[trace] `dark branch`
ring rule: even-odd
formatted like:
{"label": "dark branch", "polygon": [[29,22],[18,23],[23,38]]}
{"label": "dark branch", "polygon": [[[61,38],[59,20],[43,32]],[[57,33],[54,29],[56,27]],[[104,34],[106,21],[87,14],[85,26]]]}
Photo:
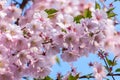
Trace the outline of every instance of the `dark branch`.
{"label": "dark branch", "polygon": [[[96,78],[93,76],[84,75],[84,76],[79,77],[79,79],[86,78]],[[107,76],[120,76],[120,72],[119,74],[114,74],[108,73]]]}
{"label": "dark branch", "polygon": [[[19,3],[15,0],[12,0],[17,4],[19,4],[21,10],[22,9],[23,10],[28,2],[29,1],[31,0],[23,0],[21,4]],[[19,18],[18,18],[15,23],[17,25],[19,25]]]}
{"label": "dark branch", "polygon": [[27,4],[29,0],[23,0],[22,3],[21,5],[20,3],[20,8],[23,10],[26,5]]}

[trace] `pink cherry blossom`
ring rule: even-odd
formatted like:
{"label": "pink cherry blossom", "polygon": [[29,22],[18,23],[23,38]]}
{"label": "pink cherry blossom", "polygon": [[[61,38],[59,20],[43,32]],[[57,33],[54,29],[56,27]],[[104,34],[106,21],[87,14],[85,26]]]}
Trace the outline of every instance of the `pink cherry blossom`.
{"label": "pink cherry blossom", "polygon": [[7,55],[9,53],[9,49],[7,49],[2,43],[0,46],[0,56],[5,57],[7,57],[6,53]]}
{"label": "pink cherry blossom", "polygon": [[11,6],[7,8],[5,12],[7,13],[7,17],[12,18],[12,17],[17,18],[19,18],[21,14],[21,9],[15,7],[15,6]]}
{"label": "pink cherry blossom", "polygon": [[64,61],[68,62],[72,62],[77,60],[79,56],[79,55],[76,51],[72,50],[70,51],[66,50],[68,51],[64,51],[61,56]]}
{"label": "pink cherry blossom", "polygon": [[96,23],[97,21],[97,23],[100,22],[105,22],[106,18],[107,20],[107,15],[105,11],[103,10],[94,10],[96,11],[92,13],[92,16]]}
{"label": "pink cherry blossom", "polygon": [[11,73],[7,71],[5,72],[7,73],[1,74],[0,75],[0,80],[9,80],[7,79],[12,80],[14,79],[14,78],[12,74],[13,73]]}
{"label": "pink cherry blossom", "polygon": [[99,63],[97,62],[96,61],[93,65],[94,75],[96,80],[104,80],[102,79],[106,77],[106,75],[105,68]]}
{"label": "pink cherry blossom", "polygon": [[74,33],[68,33],[70,34],[66,34],[65,37],[65,43],[69,44],[67,45],[74,44],[75,44],[77,40],[76,37],[77,39],[77,35]]}
{"label": "pink cherry blossom", "polygon": [[[88,56],[92,53],[96,54],[100,49],[113,52],[115,56],[120,59],[120,50],[119,52],[120,44],[120,33],[115,30],[115,26],[113,18],[108,18],[108,16],[105,9],[95,9],[95,5],[96,1],[90,0],[35,0],[31,0],[32,4],[28,10],[22,11],[22,9],[16,7],[15,3],[12,4],[7,6],[6,4],[7,0],[0,0],[0,80],[21,80],[21,78],[30,76],[34,78],[39,78],[41,79],[49,75],[52,70],[51,69],[52,67],[55,63],[57,54],[59,54],[62,60],[69,63],[72,63],[78,59],[84,56]],[[96,80],[101,80],[106,77],[106,72],[104,67],[100,63],[96,62],[94,63],[93,64],[93,70],[94,76]],[[72,74],[74,77],[77,73],[76,71],[73,67],[72,70],[65,75],[62,79],[63,80],[68,80],[69,75]],[[84,13],[86,9],[89,9],[91,13],[92,14],[90,18],[84,15],[87,15]],[[79,19],[80,23],[76,23],[75,18],[76,16],[80,17],[78,15],[82,16],[83,18]],[[49,12],[52,8],[53,12]]]}

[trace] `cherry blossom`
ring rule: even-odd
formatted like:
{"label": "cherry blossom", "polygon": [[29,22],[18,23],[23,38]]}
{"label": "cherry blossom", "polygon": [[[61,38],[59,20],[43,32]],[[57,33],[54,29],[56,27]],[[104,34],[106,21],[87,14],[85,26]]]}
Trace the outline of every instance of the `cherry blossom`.
{"label": "cherry blossom", "polygon": [[79,56],[79,54],[74,50],[70,50],[72,51],[64,51],[61,56],[63,60],[69,62],[76,61]]}
{"label": "cherry blossom", "polygon": [[94,75],[96,80],[104,80],[102,79],[106,77],[106,75],[105,68],[99,63],[95,62],[93,65]]}
{"label": "cherry blossom", "polygon": [[[95,56],[101,49],[104,52],[112,51],[119,60],[120,56],[120,50],[119,52],[120,45],[120,41],[119,43],[120,37],[120,33],[115,30],[115,24],[113,18],[109,16],[108,12],[111,12],[112,10],[99,8],[100,4],[96,6],[96,2],[92,0],[37,0],[31,0],[32,4],[31,5],[28,9],[25,9],[26,4],[14,2],[10,5],[6,5],[8,1],[4,0],[0,0],[0,80],[20,80],[22,79],[20,78],[32,76],[30,77],[35,78],[43,79],[50,74],[52,66],[57,62],[56,58],[59,53],[61,59],[66,62],[71,63],[75,62],[76,61],[85,55],[87,59],[92,52]],[[93,68],[93,73],[96,80],[101,80],[107,76],[106,70],[103,66],[103,65],[97,62],[96,62],[92,64]],[[75,68],[71,68],[73,69],[67,74],[63,77],[60,79],[64,80],[68,80],[69,76],[75,77],[77,74],[77,78],[81,78],[81,75],[79,76]],[[103,58],[104,60],[105,54],[106,53],[102,53]],[[17,8],[16,5],[17,5],[21,6]],[[23,0],[24,3],[25,0]],[[20,7],[22,6],[23,8]]]}

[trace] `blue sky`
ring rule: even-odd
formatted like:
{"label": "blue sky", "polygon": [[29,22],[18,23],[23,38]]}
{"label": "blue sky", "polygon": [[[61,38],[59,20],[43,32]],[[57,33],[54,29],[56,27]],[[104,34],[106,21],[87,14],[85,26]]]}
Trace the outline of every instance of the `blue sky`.
{"label": "blue sky", "polygon": [[[88,65],[89,62],[99,61],[97,62],[102,62],[104,65],[103,61],[98,58],[97,55],[90,54],[88,58],[85,57],[81,57],[79,60],[78,58],[78,61],[73,64],[76,68],[77,66],[77,71],[83,74],[87,74],[92,72],[92,67],[91,69]],[[56,78],[56,74],[59,72],[63,74],[63,75],[67,73],[68,70],[69,72],[70,68],[69,64],[65,62],[60,59],[60,65],[56,64],[52,67],[52,72],[50,74],[51,77],[55,79]],[[120,2],[115,2],[114,4],[115,8],[114,12],[118,14],[117,17],[118,20],[120,20]],[[120,25],[117,25],[116,28],[116,30],[120,31]],[[114,0],[107,0],[106,3],[107,4],[108,4]],[[114,66],[118,68],[119,67],[120,69],[120,60],[119,63],[117,66]],[[120,80],[120,77],[115,77],[116,80]],[[113,54],[110,54],[110,58],[113,58]],[[88,80],[89,79],[82,79],[84,80]],[[20,2],[21,2],[21,0],[17,0]],[[89,80],[94,80],[95,79],[91,79]],[[59,54],[58,56],[60,57]],[[110,79],[112,80],[111,77]]]}

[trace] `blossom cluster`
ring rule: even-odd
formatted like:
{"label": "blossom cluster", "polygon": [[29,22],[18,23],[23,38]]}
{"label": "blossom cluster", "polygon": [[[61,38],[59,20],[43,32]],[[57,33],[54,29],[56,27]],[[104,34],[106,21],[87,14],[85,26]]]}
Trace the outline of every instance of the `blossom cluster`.
{"label": "blossom cluster", "polygon": [[[20,15],[22,14],[22,10],[14,5],[6,6],[7,1],[3,0],[4,1],[0,1],[0,80],[19,80],[23,77],[30,76],[36,78],[43,78],[48,75],[51,71],[51,68],[55,62],[56,58],[56,55],[60,53],[60,49],[62,49],[61,59],[62,57],[63,61],[65,61],[70,63],[75,61],[79,58],[83,56],[89,56],[90,52],[95,54],[101,49],[106,51],[110,51],[114,52],[116,56],[120,57],[120,51],[119,53],[120,44],[119,39],[120,41],[120,34],[115,29],[114,22],[107,14],[108,9],[103,9],[95,8],[96,5],[94,1],[80,0],[34,0],[32,1],[33,3],[31,7],[25,11],[24,15]],[[94,63],[95,77],[98,80],[100,80],[98,78],[102,79],[106,75],[103,68],[102,67],[99,63]]]}

